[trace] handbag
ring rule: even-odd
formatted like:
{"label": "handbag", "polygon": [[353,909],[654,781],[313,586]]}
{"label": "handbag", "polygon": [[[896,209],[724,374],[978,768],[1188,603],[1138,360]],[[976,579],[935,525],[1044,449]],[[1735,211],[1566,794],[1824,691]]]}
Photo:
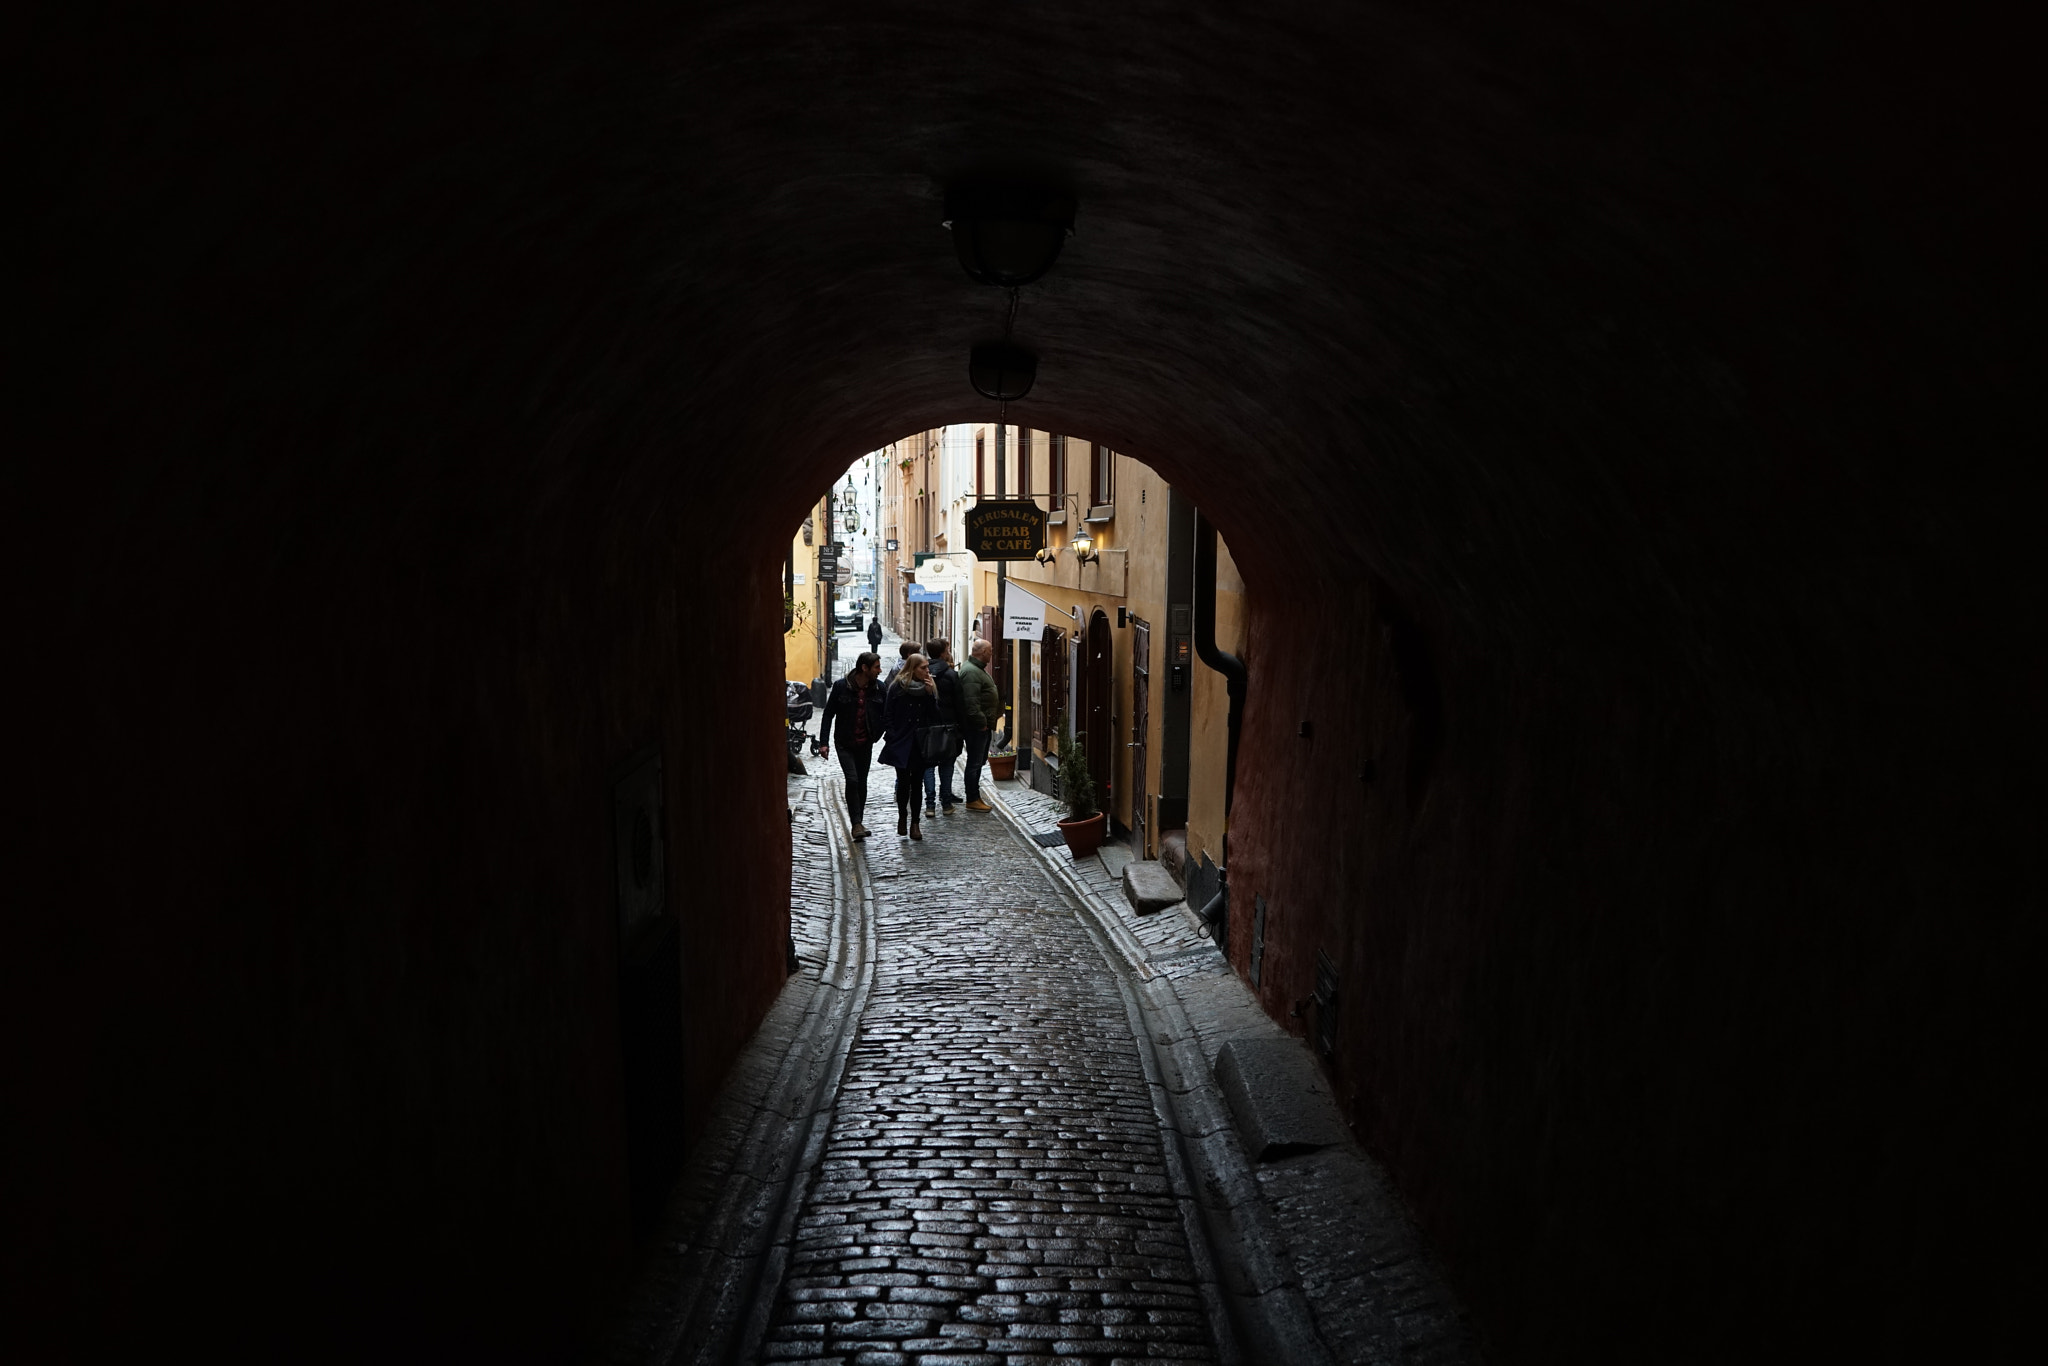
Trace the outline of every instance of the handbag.
{"label": "handbag", "polygon": [[958,726],[953,723],[936,723],[917,732],[916,739],[916,752],[922,767],[932,767],[944,762],[958,739]]}

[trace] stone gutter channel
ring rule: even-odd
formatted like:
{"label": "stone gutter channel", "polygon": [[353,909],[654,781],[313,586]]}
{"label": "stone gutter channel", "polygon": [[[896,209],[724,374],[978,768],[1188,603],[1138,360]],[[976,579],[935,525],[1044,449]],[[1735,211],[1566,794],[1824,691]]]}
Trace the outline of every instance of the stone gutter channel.
{"label": "stone gutter channel", "polygon": [[[1233,1366],[1327,1366],[1347,1362],[1456,1366],[1480,1360],[1470,1332],[1384,1172],[1351,1140],[1306,1048],[1267,1017],[1183,905],[1140,918],[1121,895],[1109,860],[1081,859],[1037,840],[1059,814],[1050,800],[1015,782],[982,785],[1011,836],[1029,848],[1115,973],[1162,1134],[1163,1152],[1220,1360]],[[850,842],[836,781],[792,783],[793,820],[831,854],[830,928],[822,933],[823,965],[794,975],[734,1068],[672,1201],[658,1243],[592,1361],[640,1366],[720,1366],[757,1361],[793,1244],[795,1222],[829,1135],[832,1111],[874,973],[876,911],[867,869]]]}

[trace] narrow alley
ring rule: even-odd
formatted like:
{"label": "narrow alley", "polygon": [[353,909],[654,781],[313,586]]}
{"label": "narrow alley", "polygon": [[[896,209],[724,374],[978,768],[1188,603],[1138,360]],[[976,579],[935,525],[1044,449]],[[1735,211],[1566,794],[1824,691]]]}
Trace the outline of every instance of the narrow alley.
{"label": "narrow alley", "polygon": [[[2048,680],[2039,378],[2038,62],[2005,16],[1966,6],[733,3],[673,6],[46,6],[21,27],[27,179],[15,553],[15,857],[0,988],[8,1019],[0,1362],[97,1366],[197,1343],[211,1362],[329,1366],[758,1366],[762,1362],[1183,1361],[1242,1366],[2012,1362],[2038,1357],[2035,1124],[2048,918],[2039,913]],[[873,746],[904,763],[986,764],[985,801],[928,804],[913,840]]]}
{"label": "narrow alley", "polygon": [[[866,814],[874,835],[856,842],[837,760],[814,757],[788,783],[793,846],[791,938],[800,968],[721,1102],[726,1121],[696,1155],[663,1237],[665,1249],[608,1357],[617,1362],[1009,1363],[1079,1357],[1115,1361],[1456,1362],[1473,1360],[1460,1318],[1383,1176],[1346,1136],[1303,1048],[1264,1017],[1185,906],[1139,917],[1110,872],[1128,853],[1117,843],[1083,860],[1035,836],[1058,816],[1055,803],[1014,780],[981,785],[995,810],[927,816],[922,842],[896,836],[887,808],[893,770],[874,765]],[[1216,1058],[1230,1043],[1298,1053],[1296,1105],[1321,1111],[1263,1117],[1306,1138],[1265,1164],[1247,1158],[1246,1124],[1215,1082]]]}
{"label": "narrow alley", "polygon": [[1033,856],[990,816],[961,813],[929,828],[921,845],[878,834],[862,850],[875,895],[877,967],[820,1166],[810,1182],[765,1357],[830,1359],[866,1347],[890,1346],[916,1360],[994,1360],[1034,1353],[1086,1354],[1107,1347],[1135,1359],[1209,1359],[1198,1279],[1168,1177],[1152,1098],[1118,984],[1088,934],[1034,865]]}

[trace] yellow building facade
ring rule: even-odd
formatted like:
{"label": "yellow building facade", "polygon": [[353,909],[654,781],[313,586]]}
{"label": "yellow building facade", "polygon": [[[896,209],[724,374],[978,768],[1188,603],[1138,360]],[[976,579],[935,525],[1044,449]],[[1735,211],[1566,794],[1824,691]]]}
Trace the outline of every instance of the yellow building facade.
{"label": "yellow building facade", "polygon": [[829,611],[819,573],[819,548],[830,545],[832,520],[830,491],[808,510],[803,523],[793,535],[784,567],[784,617],[785,679],[808,684],[826,675],[829,622]]}
{"label": "yellow building facade", "polygon": [[[1056,738],[1059,719],[1068,714],[1086,750],[1101,804],[1138,857],[1157,857],[1163,835],[1184,830],[1189,859],[1223,863],[1228,697],[1224,677],[1200,663],[1195,638],[1194,553],[1197,527],[1194,507],[1148,465],[1101,445],[1028,428],[1007,428],[999,444],[991,424],[972,431],[979,496],[999,496],[995,451],[1002,449],[1001,496],[1029,498],[1049,513],[1047,547],[1042,558],[973,566],[979,634],[998,642],[997,681],[1011,713],[1011,733],[1020,753],[1019,775],[1041,790],[1056,791]],[[1241,656],[1244,643],[1243,584],[1219,540],[1215,578],[1215,644]],[[1005,596],[1011,609],[1044,603],[1043,623],[1033,639],[1005,639]]]}

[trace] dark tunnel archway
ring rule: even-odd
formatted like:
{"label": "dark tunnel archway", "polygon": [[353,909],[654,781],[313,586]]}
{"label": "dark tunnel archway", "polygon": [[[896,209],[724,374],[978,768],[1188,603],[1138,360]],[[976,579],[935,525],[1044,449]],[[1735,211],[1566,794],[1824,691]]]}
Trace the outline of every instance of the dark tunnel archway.
{"label": "dark tunnel archway", "polygon": [[1232,858],[1275,910],[1262,999],[1282,1019],[1318,949],[1337,962],[1346,1002],[1333,1075],[1360,1139],[1388,1164],[1502,1360],[1687,1360],[1849,1345],[1885,1360],[1933,1342],[2001,1348],[2041,1258],[1998,1252],[2032,1189],[2011,1093],[2029,1055],[2043,656],[2034,513],[2038,351],[2017,322],[2039,220],[2012,171],[2033,88],[1998,43],[1903,8],[1655,14],[1604,8],[952,9],[771,3],[635,19],[499,10],[317,31],[191,16],[42,34],[51,88],[33,372],[42,424],[22,489],[26,716],[15,828],[32,871],[4,958],[23,1151],[8,1179],[15,1331],[76,1358],[212,1319],[219,1283],[239,1287],[221,1351],[565,1358],[628,1268],[608,785],[648,745],[664,755],[685,1046],[679,1093],[698,1115],[780,982],[788,849],[773,760],[774,706],[705,683],[774,642],[776,562],[809,493],[894,433],[988,415],[964,380],[969,345],[1001,333],[999,295],[963,279],[937,217],[948,179],[991,164],[1062,178],[1081,204],[1067,253],[1023,298],[1016,333],[1043,357],[1029,422],[1099,437],[1153,465],[1216,520],[1255,591]]}

